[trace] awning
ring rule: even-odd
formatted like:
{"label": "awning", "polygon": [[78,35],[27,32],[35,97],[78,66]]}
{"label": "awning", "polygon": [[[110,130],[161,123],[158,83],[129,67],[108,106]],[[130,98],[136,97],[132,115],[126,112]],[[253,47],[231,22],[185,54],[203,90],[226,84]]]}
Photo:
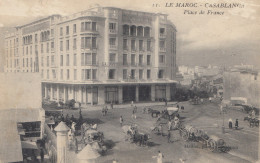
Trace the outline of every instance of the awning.
{"label": "awning", "polygon": [[21,141],[21,145],[23,149],[38,149],[36,142],[25,141]]}

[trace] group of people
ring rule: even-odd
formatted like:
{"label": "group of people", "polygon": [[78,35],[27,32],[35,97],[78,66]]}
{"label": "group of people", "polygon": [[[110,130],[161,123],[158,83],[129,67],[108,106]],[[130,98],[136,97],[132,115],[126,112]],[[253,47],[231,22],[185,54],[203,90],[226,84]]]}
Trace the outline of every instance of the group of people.
{"label": "group of people", "polygon": [[[229,129],[232,129],[233,127],[233,122],[231,117],[229,120]],[[235,129],[238,129],[239,125],[238,127],[238,119],[236,119],[235,124]]]}

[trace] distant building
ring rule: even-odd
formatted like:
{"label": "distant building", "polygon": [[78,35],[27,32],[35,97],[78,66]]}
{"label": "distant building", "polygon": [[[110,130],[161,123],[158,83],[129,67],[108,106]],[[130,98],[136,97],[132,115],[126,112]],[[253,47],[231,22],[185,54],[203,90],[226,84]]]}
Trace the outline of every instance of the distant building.
{"label": "distant building", "polygon": [[99,7],[66,16],[54,15],[23,25],[16,27],[16,32],[5,37],[5,72],[35,72],[41,74],[42,84],[42,98],[49,99],[55,101],[65,101],[73,99],[84,104],[101,104],[113,102],[116,103],[122,103],[128,101],[154,101],[163,98],[171,99],[171,93],[175,86],[176,64],[176,28],[173,23],[168,20],[165,14],[134,11],[110,7]]}
{"label": "distant building", "polygon": [[252,105],[256,107],[260,107],[260,77],[259,72],[251,70],[235,70],[233,71],[225,72],[223,76],[224,80],[224,88],[223,92],[225,101],[226,100],[230,100],[233,96],[233,98],[237,97],[241,98],[245,98],[247,99],[247,103]]}
{"label": "distant building", "polygon": [[37,149],[36,141],[42,138],[44,132],[45,112],[41,107],[41,87],[40,74],[32,73],[0,73],[0,88],[1,92],[0,97],[0,132],[1,130],[0,139],[0,162],[4,163],[11,162],[23,162],[23,149],[28,148],[28,146],[33,147]]}
{"label": "distant building", "polygon": [[194,68],[189,67],[185,66],[179,66],[178,69],[180,74],[181,74],[183,78],[180,83],[183,85],[191,85],[193,80],[194,80],[195,76],[194,75],[195,70],[194,72]]}

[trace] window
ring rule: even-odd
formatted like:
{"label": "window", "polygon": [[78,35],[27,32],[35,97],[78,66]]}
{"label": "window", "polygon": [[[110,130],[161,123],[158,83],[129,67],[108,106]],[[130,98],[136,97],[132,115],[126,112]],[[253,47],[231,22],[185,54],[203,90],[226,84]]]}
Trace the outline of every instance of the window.
{"label": "window", "polygon": [[116,23],[109,23],[109,29],[111,30],[115,30],[116,28]]}
{"label": "window", "polygon": [[110,48],[115,48],[116,46],[116,38],[109,38],[109,42]]}
{"label": "window", "polygon": [[115,69],[110,69],[109,72],[109,79],[115,79]]}
{"label": "window", "polygon": [[66,35],[69,35],[69,26],[66,26]]}
{"label": "window", "polygon": [[32,54],[32,46],[30,46],[30,54]]}
{"label": "window", "polygon": [[165,48],[165,42],[166,41],[162,40],[160,42],[160,48]]}
{"label": "window", "polygon": [[81,79],[84,80],[85,80],[85,76],[84,73],[85,75],[85,70],[83,68],[81,71]]}
{"label": "window", "polygon": [[41,66],[44,67],[44,57],[41,57]]}
{"label": "window", "polygon": [[49,70],[47,70],[47,79],[49,79]]}
{"label": "window", "polygon": [[131,79],[135,79],[135,70],[133,68],[131,71]]}
{"label": "window", "polygon": [[164,70],[159,70],[158,75],[158,77],[159,79],[164,78]]}
{"label": "window", "polygon": [[143,79],[143,70],[141,68],[139,71],[139,79]]}
{"label": "window", "polygon": [[63,66],[63,55],[61,55],[60,58],[60,66]]}
{"label": "window", "polygon": [[96,53],[92,53],[92,65],[96,65],[97,64],[96,57]]}
{"label": "window", "polygon": [[151,55],[147,55],[147,65],[151,65]]}
{"label": "window", "polygon": [[160,35],[164,35],[165,33],[165,28],[160,28]]}
{"label": "window", "polygon": [[77,42],[75,37],[73,40],[73,49],[76,49],[77,47]]}
{"label": "window", "polygon": [[47,56],[47,67],[49,67],[49,56]]}
{"label": "window", "polygon": [[56,77],[56,71],[54,70],[52,70],[52,75],[54,80]]}
{"label": "window", "polygon": [[77,32],[76,25],[75,23],[73,26],[73,33],[76,33]]}
{"label": "window", "polygon": [[139,55],[139,65],[142,65],[143,63],[143,55]]}
{"label": "window", "polygon": [[97,30],[96,25],[97,27],[96,22],[92,22],[92,30],[95,31]]}
{"label": "window", "polygon": [[41,73],[41,78],[44,78],[44,70],[42,68]]}
{"label": "window", "polygon": [[127,54],[123,54],[123,65],[127,65]]}
{"label": "window", "polygon": [[145,27],[144,30],[144,36],[146,37],[150,37],[150,27]]}
{"label": "window", "polygon": [[81,66],[84,66],[85,65],[84,54],[85,53],[81,53]]}
{"label": "window", "polygon": [[[26,67],[28,67],[28,58],[26,58]],[[11,62],[11,68],[12,66],[12,60]]]}
{"label": "window", "polygon": [[136,26],[131,26],[130,29],[130,35],[132,36],[136,36]]}
{"label": "window", "polygon": [[49,43],[47,43],[46,48],[46,52],[49,53]]}
{"label": "window", "polygon": [[127,41],[127,39],[124,39],[123,42],[123,50],[128,50]]}
{"label": "window", "polygon": [[51,37],[55,36],[54,35],[54,29],[51,29]]}
{"label": "window", "polygon": [[54,50],[54,42],[51,42],[51,50]]}
{"label": "window", "polygon": [[143,40],[139,40],[139,51],[143,51]]}
{"label": "window", "polygon": [[165,63],[165,55],[159,55],[159,63]]}
{"label": "window", "polygon": [[92,58],[91,53],[85,53],[85,65],[91,65]]}
{"label": "window", "polygon": [[127,79],[127,69],[123,69],[123,79]]}
{"label": "window", "polygon": [[35,34],[35,43],[39,42],[38,41],[38,36],[39,35]]}
{"label": "window", "polygon": [[69,66],[69,54],[67,54],[66,61],[66,66]]}
{"label": "window", "polygon": [[147,72],[147,79],[150,79],[151,75],[151,70],[148,69]]}
{"label": "window", "polygon": [[131,54],[131,65],[135,65],[135,54]]}
{"label": "window", "polygon": [[67,70],[67,80],[71,79],[70,78],[70,72],[68,68]]}
{"label": "window", "polygon": [[74,54],[74,58],[73,63],[74,66],[77,66],[77,54]]}
{"label": "window", "polygon": [[53,54],[51,57],[51,65],[54,66],[54,59],[55,59]]}
{"label": "window", "polygon": [[74,80],[77,80],[77,69],[74,69]]}
{"label": "window", "polygon": [[129,26],[127,25],[123,25],[123,35],[129,35]]}
{"label": "window", "polygon": [[93,69],[92,72],[92,79],[95,79],[93,80],[97,79],[96,75],[97,77],[97,69]]}
{"label": "window", "polygon": [[151,51],[151,40],[147,40],[147,51]]}
{"label": "window", "polygon": [[[91,30],[91,22],[83,22],[83,23],[81,23],[81,27],[84,27],[82,28],[82,31],[87,31],[87,30]],[[82,24],[83,24],[83,25]]]}
{"label": "window", "polygon": [[84,49],[91,49],[91,37],[82,37],[81,40],[81,48]]}
{"label": "window", "polygon": [[134,51],[136,50],[135,40],[131,40],[131,50]]}
{"label": "window", "polygon": [[96,37],[92,37],[92,49],[96,49],[97,45],[96,47]]}
{"label": "window", "polygon": [[68,52],[69,48],[69,40],[66,40],[66,49]]}
{"label": "window", "polygon": [[85,74],[86,79],[91,79],[91,69],[86,69]]}
{"label": "window", "polygon": [[60,36],[63,36],[63,29],[64,28],[60,27]]}
{"label": "window", "polygon": [[109,62],[112,63],[116,62],[116,54],[114,53],[110,53],[109,56]]}
{"label": "window", "polygon": [[137,29],[137,36],[143,36],[143,27],[141,26],[140,25]]}
{"label": "window", "polygon": [[63,69],[61,69],[60,72],[60,79],[63,80]]}
{"label": "window", "polygon": [[60,41],[60,51],[63,51],[63,41]]}

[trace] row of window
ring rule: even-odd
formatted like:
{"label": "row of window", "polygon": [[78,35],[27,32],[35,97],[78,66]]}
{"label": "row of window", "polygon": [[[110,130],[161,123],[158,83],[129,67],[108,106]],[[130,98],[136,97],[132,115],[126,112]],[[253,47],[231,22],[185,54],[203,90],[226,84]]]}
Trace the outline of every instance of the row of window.
{"label": "row of window", "polygon": [[[82,69],[81,72],[81,79],[84,80],[96,80],[97,78],[97,69]],[[129,74],[127,69],[123,69],[123,79],[136,79],[136,71],[135,69],[131,69]],[[108,79],[115,79],[116,75],[116,70],[114,69],[110,69],[108,72]],[[159,79],[164,77],[164,70],[159,70],[158,75],[158,77]],[[143,76],[144,72],[143,69],[139,69],[139,79],[143,79],[144,78]],[[149,68],[146,72],[146,78],[149,79],[151,78],[151,71]],[[69,80],[70,80],[70,69],[67,69],[66,72],[66,79]],[[60,71],[60,79],[63,80],[64,78],[64,72],[62,68]],[[52,70],[52,78],[55,79],[56,79],[56,71],[54,70]],[[77,80],[77,69],[74,69],[74,80]],[[48,69],[46,73],[47,74],[46,78],[49,79],[50,79],[50,73]],[[44,71],[43,69],[41,75],[43,79],[44,77]]]}
{"label": "row of window", "polygon": [[[81,32],[88,31],[96,31],[97,29],[97,23],[95,22],[81,22]],[[67,26],[66,27],[65,31],[67,36],[68,35],[70,34],[70,26],[69,25]],[[77,33],[77,24],[73,24],[73,34]],[[60,27],[60,36],[63,36],[63,27]]]}

